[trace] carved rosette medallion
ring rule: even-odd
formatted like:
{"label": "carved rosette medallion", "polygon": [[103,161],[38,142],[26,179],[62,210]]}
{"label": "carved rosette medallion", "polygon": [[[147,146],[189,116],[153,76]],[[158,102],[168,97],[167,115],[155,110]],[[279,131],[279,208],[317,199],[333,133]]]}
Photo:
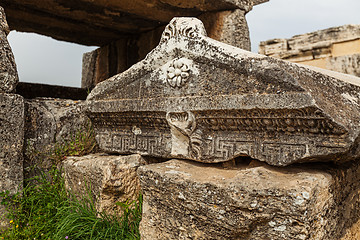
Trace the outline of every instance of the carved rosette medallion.
{"label": "carved rosette medallion", "polygon": [[175,88],[176,87],[182,87],[187,81],[190,73],[190,69],[188,65],[184,60],[185,59],[174,59],[170,64],[167,70],[167,81],[171,87]]}

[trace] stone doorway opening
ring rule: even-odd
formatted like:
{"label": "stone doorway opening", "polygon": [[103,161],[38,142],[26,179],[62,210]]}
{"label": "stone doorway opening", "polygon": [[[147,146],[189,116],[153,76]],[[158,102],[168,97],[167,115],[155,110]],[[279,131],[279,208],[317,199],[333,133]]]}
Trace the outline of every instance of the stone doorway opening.
{"label": "stone doorway opening", "polygon": [[[8,40],[12,48],[17,66],[20,82],[16,91],[22,95],[22,92],[29,94],[28,98],[39,97],[62,97],[67,92],[71,92],[81,87],[82,59],[83,53],[91,51],[97,48],[56,40],[46,36],[33,33],[27,33],[12,31],[8,36]],[[30,91],[31,88],[35,91]]]}

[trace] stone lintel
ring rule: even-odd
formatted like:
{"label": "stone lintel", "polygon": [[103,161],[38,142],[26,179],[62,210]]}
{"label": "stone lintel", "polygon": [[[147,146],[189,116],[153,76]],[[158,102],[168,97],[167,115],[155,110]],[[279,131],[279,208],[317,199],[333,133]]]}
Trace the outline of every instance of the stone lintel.
{"label": "stone lintel", "polygon": [[2,0],[1,4],[5,9],[8,16],[8,21],[12,30],[28,32],[34,32],[52,37],[56,39],[88,45],[102,46],[110,43],[122,37],[147,32],[164,25],[168,22],[175,16],[198,16],[207,12],[214,12],[240,9],[245,12],[250,11],[254,5],[266,2],[265,0],[256,1],[250,0],[209,0],[205,1],[201,0],[156,0],[151,2],[143,0],[110,0],[106,1],[96,0],[61,1],[49,0],[39,0],[35,2],[31,0]]}

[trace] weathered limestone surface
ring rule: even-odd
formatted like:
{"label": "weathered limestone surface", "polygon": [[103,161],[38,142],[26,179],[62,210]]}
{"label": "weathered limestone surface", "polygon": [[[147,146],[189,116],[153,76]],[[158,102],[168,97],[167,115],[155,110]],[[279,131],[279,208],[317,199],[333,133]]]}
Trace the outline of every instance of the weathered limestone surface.
{"label": "weathered limestone surface", "polygon": [[[55,144],[71,140],[75,135],[85,131],[89,131],[90,127],[90,122],[85,113],[84,105],[84,101],[78,101],[47,98],[37,98],[39,99],[25,100],[25,107],[25,168],[32,166],[36,163],[31,161],[41,160],[36,156],[41,153],[44,154],[54,150]],[[46,165],[51,163],[47,161],[43,167],[47,167]]]}
{"label": "weathered limestone surface", "polygon": [[145,160],[140,155],[118,156],[102,154],[94,154],[81,157],[68,157],[62,164],[63,175],[65,180],[66,187],[78,196],[88,196],[90,188],[97,211],[104,211],[108,213],[121,212],[121,208],[114,203],[119,202],[123,202],[137,200],[141,189],[139,179],[136,172],[138,167],[145,164]]}
{"label": "weathered limestone surface", "polygon": [[205,1],[201,0],[156,0],[152,1],[138,0],[110,0],[106,1],[96,0],[61,1],[55,0],[2,0],[1,4],[5,8],[11,28],[15,30],[29,32],[34,32],[53,37],[53,38],[88,45],[95,45],[100,46],[108,44],[122,37],[149,31],[166,24],[175,16],[198,16],[205,12],[213,12],[240,9],[246,12],[250,11],[254,5],[268,1],[266,0],[209,0]]}
{"label": "weathered limestone surface", "polygon": [[[330,59],[326,66],[327,69],[331,69],[331,70],[340,72],[353,75],[360,77],[360,53],[358,54],[348,55],[344,56],[334,57]],[[359,45],[360,47],[360,42]]]}
{"label": "weathered limestone surface", "polygon": [[225,11],[213,13],[205,13],[198,17],[204,24],[206,30],[209,37],[221,42],[246,50],[251,51],[251,44],[249,35],[249,31],[247,23],[245,16],[246,12],[240,9],[235,10]]}
{"label": "weathered limestone surface", "polygon": [[289,239],[300,240],[309,239],[336,240],[347,234],[342,240],[349,239],[357,232],[352,232],[352,227],[359,219],[360,213],[358,208],[360,201],[358,193],[360,185],[359,180],[360,167],[357,161],[345,166],[311,165],[282,168],[278,168],[252,162],[248,165],[239,165],[232,169],[222,169],[218,166],[176,160],[172,160],[167,162],[139,167],[138,172],[144,196],[142,221],[140,227],[142,239],[247,239]]}
{"label": "weathered limestone surface", "polygon": [[358,76],[360,76],[359,70],[360,59],[359,61],[360,47],[360,25],[343,25],[345,26],[331,28],[310,33],[295,36],[289,39],[274,39],[266,41],[260,43],[259,53],[270,56],[304,64],[341,72]]}
{"label": "weathered limestone surface", "polygon": [[4,9],[0,6],[0,93],[10,93],[14,91],[18,82],[18,76],[15,62],[13,54],[10,46],[7,40],[7,36],[10,31],[7,23],[5,14]]}
{"label": "weathered limestone surface", "polygon": [[104,151],[124,154],[137,153],[150,156],[166,158],[182,158],[205,162],[224,162],[239,156],[247,156],[264,161],[272,165],[284,166],[297,162],[324,161],[348,161],[360,156],[358,145],[360,113],[359,99],[360,79],[349,75],[326,73],[308,69],[295,64],[251,53],[216,41],[207,37],[203,26],[200,21],[194,18],[176,18],[166,27],[159,45],[146,58],[123,73],[115,76],[97,85],[87,98],[88,115],[93,122],[97,133],[97,140]]}
{"label": "weathered limestone surface", "polygon": [[[12,195],[22,189],[23,173],[23,158],[22,154],[23,152],[24,130],[24,100],[20,95],[0,93],[0,174],[0,191],[4,191],[8,190]],[[0,206],[0,216],[4,215],[4,209]],[[0,221],[0,227],[6,225],[4,222]]]}

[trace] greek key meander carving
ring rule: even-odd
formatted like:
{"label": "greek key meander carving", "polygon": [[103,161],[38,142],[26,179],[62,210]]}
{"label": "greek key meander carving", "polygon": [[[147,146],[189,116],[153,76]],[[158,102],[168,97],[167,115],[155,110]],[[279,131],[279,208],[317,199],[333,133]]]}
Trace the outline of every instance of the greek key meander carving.
{"label": "greek key meander carving", "polygon": [[103,138],[104,147],[113,151],[124,153],[126,153],[134,151],[142,153],[151,154],[161,154],[162,152],[166,152],[166,142],[170,140],[170,136],[166,136],[166,134],[162,134],[152,133],[145,135],[141,135],[133,134],[129,132],[109,133],[99,133],[98,138]]}
{"label": "greek key meander carving", "polygon": [[190,69],[188,65],[184,60],[185,59],[174,59],[170,64],[167,70],[167,81],[170,86],[174,88],[178,87],[182,87],[187,81],[190,73]]}
{"label": "greek key meander carving", "polygon": [[[100,119],[97,115],[92,118],[95,122],[99,121],[97,125],[103,129],[113,129],[111,134],[104,133],[97,136],[104,139],[105,148],[124,153],[136,152],[161,156],[181,156],[187,158],[204,160],[209,159],[219,159],[219,161],[239,156],[248,156],[265,158],[269,161],[285,158],[294,159],[305,157],[309,152],[322,152],[329,153],[336,149],[341,150],[344,131],[340,126],[336,126],[313,108],[292,110],[270,110],[264,109],[194,112],[170,112],[166,114],[162,112],[136,112],[117,114],[105,114]],[[292,141],[294,139],[303,136],[305,140],[308,134],[315,134],[321,136],[322,140],[315,147],[305,141],[300,140]],[[160,134],[159,129],[166,130]],[[274,135],[269,134],[274,131]]]}

